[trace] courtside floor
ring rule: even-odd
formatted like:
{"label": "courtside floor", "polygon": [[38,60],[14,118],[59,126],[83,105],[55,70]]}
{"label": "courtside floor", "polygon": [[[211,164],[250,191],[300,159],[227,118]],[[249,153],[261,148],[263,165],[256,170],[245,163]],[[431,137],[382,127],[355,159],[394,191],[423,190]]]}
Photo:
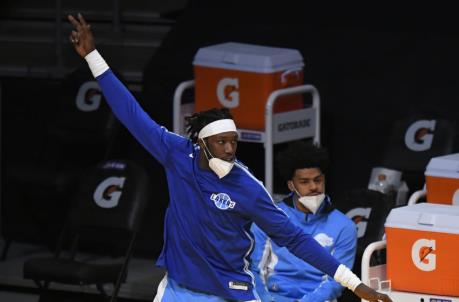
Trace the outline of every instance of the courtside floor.
{"label": "courtside floor", "polygon": [[[29,280],[23,279],[22,274],[23,263],[28,259],[38,257],[47,257],[52,255],[46,248],[34,245],[17,242],[13,242],[9,250],[7,259],[4,261],[0,261],[0,302],[38,302],[38,293],[37,288],[33,281]],[[152,301],[156,292],[157,286],[164,275],[164,271],[156,267],[154,259],[141,259],[132,257],[129,264],[127,282],[122,285],[119,293],[120,301]],[[71,286],[55,284],[51,284],[50,289],[52,289],[69,296],[84,296],[88,297],[95,296],[98,292],[95,287],[89,286]],[[88,260],[98,263],[104,263],[108,259],[103,259],[93,255],[82,255]],[[0,237],[0,252],[6,244]],[[106,289],[110,292],[110,286]]]}

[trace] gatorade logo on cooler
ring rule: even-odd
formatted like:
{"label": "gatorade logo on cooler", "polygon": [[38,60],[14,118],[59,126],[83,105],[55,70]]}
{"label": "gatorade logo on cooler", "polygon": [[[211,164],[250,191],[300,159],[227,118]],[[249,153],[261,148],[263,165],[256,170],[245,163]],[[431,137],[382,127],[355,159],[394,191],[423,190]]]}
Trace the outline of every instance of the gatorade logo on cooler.
{"label": "gatorade logo on cooler", "polygon": [[453,195],[452,204],[455,205],[459,205],[459,189],[457,189]]}
{"label": "gatorade logo on cooler", "polygon": [[239,106],[239,82],[237,78],[223,78],[218,82],[217,87],[217,96],[219,101],[224,107],[229,108],[235,108]]}
{"label": "gatorade logo on cooler", "polygon": [[122,189],[124,185],[126,178],[124,177],[109,177],[101,182],[97,187],[93,195],[93,199],[97,205],[103,208],[112,208],[117,206],[120,198],[122,194]]}
{"label": "gatorade logo on cooler", "polygon": [[96,111],[99,107],[101,102],[101,91],[99,86],[96,81],[89,81],[82,84],[79,89],[76,98],[76,105],[79,110],[86,112],[92,111]]}
{"label": "gatorade logo on cooler", "polygon": [[412,260],[415,266],[419,269],[426,272],[436,270],[436,265],[435,244],[436,244],[435,240],[419,239],[413,244],[412,251]]}
{"label": "gatorade logo on cooler", "polygon": [[361,208],[355,208],[349,211],[346,215],[352,220],[353,220],[357,227],[357,238],[361,238],[365,235],[368,223],[368,220],[370,216],[372,209],[373,208],[365,208],[359,207]]}
{"label": "gatorade logo on cooler", "polygon": [[431,148],[433,140],[433,131],[435,130],[436,120],[419,120],[410,125],[405,134],[405,143],[408,149],[415,151],[425,151]]}

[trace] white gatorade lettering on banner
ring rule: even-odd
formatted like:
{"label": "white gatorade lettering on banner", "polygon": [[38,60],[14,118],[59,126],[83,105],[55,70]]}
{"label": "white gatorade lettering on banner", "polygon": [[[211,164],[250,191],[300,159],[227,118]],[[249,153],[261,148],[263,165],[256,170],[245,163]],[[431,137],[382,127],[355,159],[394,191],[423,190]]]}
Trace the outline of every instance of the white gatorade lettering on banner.
{"label": "white gatorade lettering on banner", "polygon": [[220,103],[224,106],[228,108],[235,108],[239,106],[239,93],[238,89],[239,89],[238,78],[223,78],[218,82],[217,87],[217,96]]}
{"label": "white gatorade lettering on banner", "polygon": [[370,208],[363,208],[359,207],[361,208],[355,208],[349,211],[346,215],[352,220],[353,220],[357,227],[357,238],[361,238],[365,235],[368,223],[367,221],[363,220],[363,218],[368,219],[371,213],[372,209]]}
{"label": "white gatorade lettering on banner", "polygon": [[97,187],[93,195],[94,200],[97,205],[103,208],[112,208],[117,206],[122,193],[121,189],[122,189],[125,182],[126,177],[109,177],[100,183]]}
{"label": "white gatorade lettering on banner", "polygon": [[[76,105],[78,109],[85,112],[94,111],[98,109],[100,105],[101,101],[101,89],[96,81],[89,81],[82,84],[79,89],[76,98]],[[88,96],[89,92],[94,93]]]}
{"label": "white gatorade lettering on banner", "polygon": [[459,207],[459,189],[457,189],[453,195],[452,202],[453,205],[458,205]]}
{"label": "white gatorade lettering on banner", "polygon": [[436,269],[436,255],[434,254],[436,246],[435,245],[435,240],[419,239],[413,244],[411,256],[413,262],[417,268],[423,271],[432,271]]}
{"label": "white gatorade lettering on banner", "polygon": [[426,131],[425,133],[418,132],[424,129],[425,130],[429,130],[433,132],[435,130],[436,120],[419,120],[410,125],[405,134],[405,143],[407,147],[411,150],[416,151],[425,151],[431,148],[433,140],[433,134]]}

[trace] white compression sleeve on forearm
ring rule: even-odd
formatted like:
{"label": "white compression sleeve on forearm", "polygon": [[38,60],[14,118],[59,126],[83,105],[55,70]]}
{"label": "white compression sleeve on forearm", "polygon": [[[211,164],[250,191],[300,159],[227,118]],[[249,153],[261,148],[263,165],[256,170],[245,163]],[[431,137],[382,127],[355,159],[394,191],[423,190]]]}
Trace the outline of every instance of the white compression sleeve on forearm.
{"label": "white compression sleeve on forearm", "polygon": [[85,60],[86,60],[92,73],[95,78],[102,74],[107,70],[109,69],[109,67],[103,58],[96,49],[91,52],[85,56]]}
{"label": "white compression sleeve on forearm", "polygon": [[336,271],[333,278],[343,286],[351,290],[352,291],[354,291],[356,287],[362,283],[362,281],[348,268],[345,265],[341,264]]}

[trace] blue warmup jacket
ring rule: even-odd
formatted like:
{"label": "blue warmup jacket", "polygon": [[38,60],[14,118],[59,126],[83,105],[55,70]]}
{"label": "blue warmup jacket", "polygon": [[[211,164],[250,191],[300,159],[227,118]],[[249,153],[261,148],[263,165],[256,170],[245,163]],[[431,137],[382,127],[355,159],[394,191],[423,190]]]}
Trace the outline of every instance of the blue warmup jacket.
{"label": "blue warmup jacket", "polygon": [[[297,300],[303,302],[319,302],[330,301],[340,296],[344,288],[334,280],[312,266],[292,254],[285,248],[271,242],[264,232],[254,224],[252,230],[256,242],[252,258],[252,271],[259,276],[257,286],[257,290],[263,302],[268,301],[280,302]],[[318,242],[339,261],[352,269],[356,253],[357,235],[356,225],[345,215],[332,207],[328,195],[316,214],[306,214],[294,208],[292,193],[285,201],[277,204],[281,209],[290,216],[290,220]]]}
{"label": "blue warmup jacket", "polygon": [[114,113],[149,153],[153,155],[165,168],[169,190],[170,201],[165,218],[164,245],[157,264],[167,269],[168,276],[184,287],[228,299],[243,301],[255,299],[254,290],[254,277],[250,270],[249,260],[254,242],[250,229],[253,221],[258,224],[279,246],[286,246],[296,255],[333,277],[339,264],[329,253],[325,252],[317,242],[290,221],[286,214],[275,205],[262,183],[253,176],[244,165],[238,162],[227,176],[220,180],[214,172],[199,168],[199,148],[188,139],[173,133],[160,126],[147,115],[127,89],[109,69],[96,78],[103,93]]}

